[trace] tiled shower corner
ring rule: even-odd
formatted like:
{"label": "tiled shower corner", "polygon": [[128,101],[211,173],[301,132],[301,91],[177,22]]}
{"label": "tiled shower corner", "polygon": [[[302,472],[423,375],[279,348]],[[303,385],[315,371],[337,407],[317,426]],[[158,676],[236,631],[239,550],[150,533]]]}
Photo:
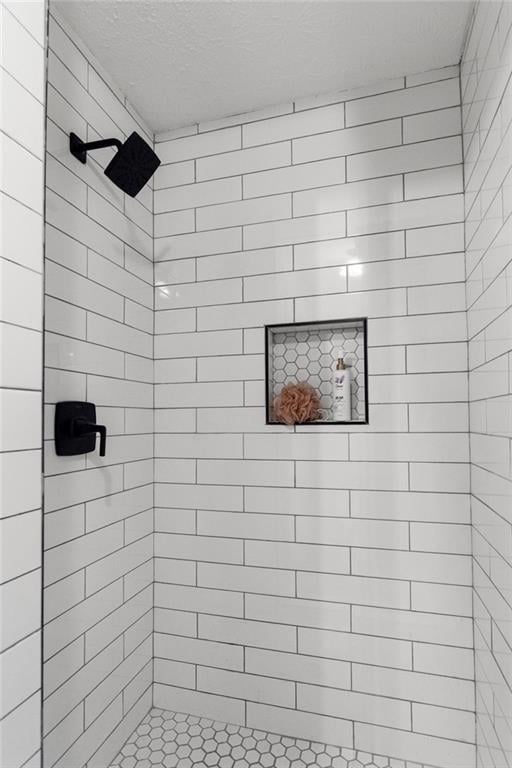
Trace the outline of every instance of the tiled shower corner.
{"label": "tiled shower corner", "polygon": [[153,708],[125,744],[109,768],[213,768],[249,768],[254,765],[269,768],[430,768],[419,764],[326,744],[297,739],[190,715]]}

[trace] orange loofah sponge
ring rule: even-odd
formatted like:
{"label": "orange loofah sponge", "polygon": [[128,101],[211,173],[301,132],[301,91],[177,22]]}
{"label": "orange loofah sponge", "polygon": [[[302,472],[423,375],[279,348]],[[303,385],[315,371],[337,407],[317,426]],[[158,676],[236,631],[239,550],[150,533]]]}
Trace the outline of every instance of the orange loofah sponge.
{"label": "orange loofah sponge", "polygon": [[318,394],[314,388],[308,384],[304,383],[298,383],[296,384],[289,384],[284,387],[279,395],[274,398],[273,405],[274,416],[277,421],[290,425],[304,423],[320,419],[320,399]]}

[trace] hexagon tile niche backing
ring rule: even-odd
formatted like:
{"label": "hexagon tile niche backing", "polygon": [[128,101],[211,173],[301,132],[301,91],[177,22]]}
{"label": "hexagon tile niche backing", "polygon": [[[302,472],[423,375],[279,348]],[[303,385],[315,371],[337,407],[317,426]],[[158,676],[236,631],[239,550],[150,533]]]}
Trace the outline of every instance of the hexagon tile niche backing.
{"label": "hexagon tile niche backing", "polygon": [[352,420],[357,421],[365,420],[365,369],[364,330],[360,324],[340,324],[324,325],[305,327],[299,324],[296,329],[291,326],[271,329],[268,353],[270,357],[269,374],[269,394],[270,402],[278,395],[286,384],[298,382],[306,382],[319,392],[321,409],[326,413],[325,421],[331,419],[332,397],[332,383],[334,367],[338,357],[342,356],[350,368],[351,378]]}
{"label": "hexagon tile niche backing", "polygon": [[109,768],[215,768],[248,768],[259,766],[266,768],[429,768],[418,764],[325,744],[281,736],[240,726],[228,724],[194,716],[157,709],[152,709],[126,743]]}

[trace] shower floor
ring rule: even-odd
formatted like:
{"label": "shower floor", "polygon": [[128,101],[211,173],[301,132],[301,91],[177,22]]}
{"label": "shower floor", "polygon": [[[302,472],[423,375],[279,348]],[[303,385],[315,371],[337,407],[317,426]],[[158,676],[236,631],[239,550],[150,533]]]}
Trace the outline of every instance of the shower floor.
{"label": "shower floor", "polygon": [[249,768],[254,765],[269,768],[408,768],[428,768],[418,764],[305,740],[296,739],[180,713],[153,708],[125,744],[109,768],[218,768]]}

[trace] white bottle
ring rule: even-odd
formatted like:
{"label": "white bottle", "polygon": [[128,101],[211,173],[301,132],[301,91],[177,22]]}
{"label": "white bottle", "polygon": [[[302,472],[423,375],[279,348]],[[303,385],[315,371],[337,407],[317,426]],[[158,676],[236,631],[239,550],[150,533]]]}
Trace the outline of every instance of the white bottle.
{"label": "white bottle", "polygon": [[333,421],[351,421],[351,389],[350,370],[345,366],[343,358],[339,357],[337,361],[335,369],[333,373],[333,387],[332,398],[333,402],[332,411],[332,415]]}

